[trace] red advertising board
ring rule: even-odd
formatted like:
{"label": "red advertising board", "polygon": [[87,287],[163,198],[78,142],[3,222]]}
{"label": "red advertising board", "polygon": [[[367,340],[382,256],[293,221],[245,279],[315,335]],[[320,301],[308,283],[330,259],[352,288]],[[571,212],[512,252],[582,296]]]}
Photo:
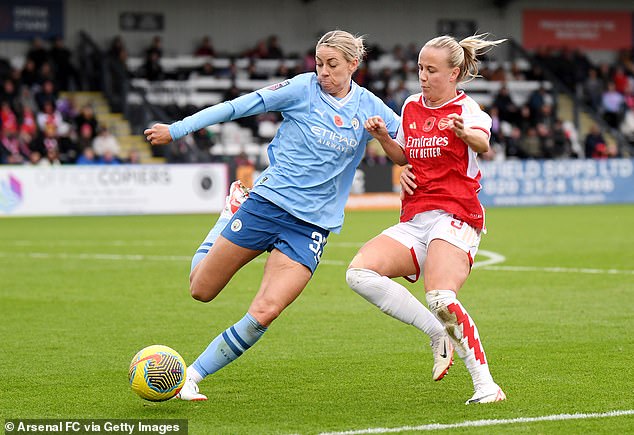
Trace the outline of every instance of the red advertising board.
{"label": "red advertising board", "polygon": [[541,46],[564,47],[603,50],[612,50],[632,47],[632,11],[584,11],[562,10],[526,10],[523,14],[523,47],[533,49]]}

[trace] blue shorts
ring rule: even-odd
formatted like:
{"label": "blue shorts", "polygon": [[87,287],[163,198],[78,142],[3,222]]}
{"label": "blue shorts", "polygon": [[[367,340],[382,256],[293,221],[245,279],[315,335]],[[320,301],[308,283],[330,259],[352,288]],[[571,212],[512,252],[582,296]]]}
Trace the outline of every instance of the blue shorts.
{"label": "blue shorts", "polygon": [[249,197],[241,206],[221,233],[223,237],[236,244],[247,249],[271,251],[277,249],[293,260],[307,267],[313,274],[319,263],[329,232],[319,227],[296,218],[283,209],[257,194],[252,193]]}

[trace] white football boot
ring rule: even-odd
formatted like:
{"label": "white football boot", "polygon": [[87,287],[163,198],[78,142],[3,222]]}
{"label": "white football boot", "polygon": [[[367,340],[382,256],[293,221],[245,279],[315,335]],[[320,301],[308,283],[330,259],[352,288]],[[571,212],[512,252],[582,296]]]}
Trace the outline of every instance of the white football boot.
{"label": "white football boot", "polygon": [[449,369],[453,364],[454,347],[448,335],[444,333],[441,337],[431,341],[431,346],[434,359],[434,363],[432,371],[432,377],[434,381],[440,381],[447,374]]}
{"label": "white football boot", "polygon": [[199,393],[199,389],[197,384],[191,378],[187,378],[181,390],[176,396],[178,399],[186,401],[204,401],[208,398],[204,395]]}
{"label": "white football boot", "polygon": [[483,385],[476,388],[474,395],[467,401],[464,403],[468,405],[471,404],[478,404],[491,403],[498,402],[506,400],[506,395],[498,385],[494,383],[491,384]]}
{"label": "white football boot", "polygon": [[225,200],[225,206],[222,212],[221,211],[220,219],[230,219],[240,207],[249,196],[249,189],[244,186],[240,180],[235,180],[230,186],[229,193]]}

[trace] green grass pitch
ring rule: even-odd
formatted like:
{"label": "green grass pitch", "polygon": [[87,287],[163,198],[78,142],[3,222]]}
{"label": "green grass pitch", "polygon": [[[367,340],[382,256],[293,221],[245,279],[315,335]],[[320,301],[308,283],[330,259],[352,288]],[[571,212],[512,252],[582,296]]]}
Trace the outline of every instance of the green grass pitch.
{"label": "green grass pitch", "polygon": [[[465,407],[464,402],[473,393],[470,379],[460,359],[442,382],[431,382],[432,358],[427,338],[416,330],[386,316],[351,291],[345,283],[345,267],[362,243],[396,221],[397,211],[348,212],[342,234],[330,236],[320,268],[302,296],[282,314],[256,346],[232,364],[202,382],[201,389],[210,399],[206,402],[147,403],[133,394],[127,383],[128,362],[139,349],[151,344],[164,344],[177,349],[190,364],[214,336],[242,317],[258,287],[264,261],[253,262],[240,271],[218,298],[207,305],[192,300],[188,292],[189,259],[215,219],[211,216],[164,216],[13,218],[0,220],[0,362],[0,410],[2,419],[27,418],[188,419],[191,434],[312,434],[398,427],[401,433],[419,432],[435,423],[443,425],[484,420],[511,420],[503,425],[453,427],[443,433],[633,433],[634,422],[634,205],[490,209],[487,216],[489,232],[483,239],[476,263],[502,256],[504,261],[475,268],[459,296],[477,323],[494,377],[509,396],[505,403]],[[611,417],[543,420],[543,416],[602,413],[628,410],[629,414]],[[403,282],[418,297],[424,301],[422,285]]]}

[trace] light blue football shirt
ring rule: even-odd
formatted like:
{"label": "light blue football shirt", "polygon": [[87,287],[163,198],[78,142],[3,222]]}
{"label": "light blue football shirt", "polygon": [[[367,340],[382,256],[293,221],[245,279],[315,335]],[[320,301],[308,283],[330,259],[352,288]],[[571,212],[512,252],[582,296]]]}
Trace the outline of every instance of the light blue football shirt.
{"label": "light blue football shirt", "polygon": [[339,100],[323,92],[318,84],[316,73],[306,73],[286,81],[258,91],[264,102],[267,111],[280,111],[284,119],[268,149],[270,165],[256,181],[253,191],[276,204],[298,218],[330,231],[339,232],[344,220],[344,207],[350,192],[355,171],[365,152],[365,146],[372,138],[362,125],[368,117],[378,115],[385,120],[391,135],[395,136],[399,123],[399,117],[377,97],[354,82],[347,96]]}
{"label": "light blue football shirt", "polygon": [[[265,111],[281,112],[283,121],[268,148],[270,165],[257,179],[252,191],[265,198],[302,220],[337,233],[341,229],[344,218],[344,208],[349,194],[356,169],[364,155],[366,145],[372,138],[362,125],[371,116],[381,116],[391,136],[395,137],[399,124],[399,117],[374,94],[352,82],[350,92],[342,99],[337,99],[321,90],[315,73],[306,73],[231,101],[233,112],[231,119],[262,111],[261,102]],[[186,119],[170,126],[172,137],[176,138],[209,124],[202,118],[198,119],[194,127],[193,120]],[[221,108],[215,106],[200,112]],[[255,94],[261,97],[254,101]]]}

